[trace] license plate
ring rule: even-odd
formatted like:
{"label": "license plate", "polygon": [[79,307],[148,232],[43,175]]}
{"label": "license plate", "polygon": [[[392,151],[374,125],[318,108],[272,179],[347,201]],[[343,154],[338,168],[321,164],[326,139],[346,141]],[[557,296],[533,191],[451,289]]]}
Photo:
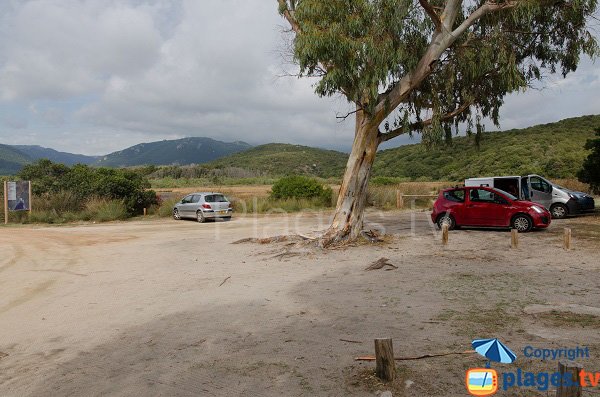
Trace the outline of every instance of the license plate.
{"label": "license plate", "polygon": [[220,211],[217,213],[221,214],[225,214],[228,212],[226,211]]}

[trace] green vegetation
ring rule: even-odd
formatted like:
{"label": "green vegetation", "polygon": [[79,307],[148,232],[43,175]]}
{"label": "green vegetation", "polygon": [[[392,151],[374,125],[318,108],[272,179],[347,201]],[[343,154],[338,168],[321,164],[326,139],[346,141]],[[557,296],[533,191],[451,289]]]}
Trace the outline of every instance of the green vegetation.
{"label": "green vegetation", "polygon": [[6,145],[0,144],[0,175],[13,174],[17,172],[26,164],[30,163],[31,159],[25,154],[13,147]]}
{"label": "green vegetation", "polygon": [[[391,185],[411,180],[416,181],[446,180],[461,181],[468,177],[495,175],[513,175],[535,173],[551,178],[573,178],[589,152],[584,148],[586,140],[594,137],[594,128],[600,124],[600,116],[582,116],[548,124],[499,132],[483,132],[479,149],[472,137],[455,137],[449,145],[430,148],[420,144],[408,145],[382,151],[377,156],[374,164],[371,185]],[[163,188],[206,185],[261,184],[269,184],[278,176],[297,174],[327,178],[342,178],[348,155],[340,152],[287,144],[270,144],[256,147],[201,166],[177,167],[159,167],[148,175],[154,186]],[[186,178],[199,178],[198,181],[186,181]]]}
{"label": "green vegetation", "polygon": [[223,169],[229,167],[235,167],[257,172],[271,176],[282,176],[295,174],[317,176],[325,178],[342,176],[347,160],[347,155],[340,152],[296,145],[272,143],[274,144],[261,145],[239,153],[225,157],[207,164],[206,167]]}
{"label": "green vegetation", "polygon": [[318,180],[304,176],[290,176],[279,179],[272,187],[271,197],[276,199],[299,198],[321,198],[330,202],[332,193],[331,188],[323,186]]}
{"label": "green vegetation", "polygon": [[114,205],[108,202],[115,200],[121,202],[127,215],[133,215],[141,213],[142,209],[158,203],[155,191],[145,189],[150,187],[149,182],[142,176],[130,170],[123,169],[91,168],[85,165],[77,165],[70,167],[60,164],[55,164],[48,160],[41,160],[33,164],[26,165],[17,176],[24,180],[31,180],[33,193],[41,198],[45,202],[56,202],[48,209],[64,212],[80,212],[86,210],[86,206],[90,205],[90,200],[97,200],[93,207],[98,215],[103,212],[118,213]]}
{"label": "green vegetation", "polygon": [[595,129],[597,139],[589,139],[586,143],[585,148],[592,151],[583,163],[583,168],[578,173],[578,178],[581,182],[588,183],[593,191],[596,193],[600,193],[600,127]]}
{"label": "green vegetation", "polygon": [[593,137],[594,128],[600,124],[600,116],[584,116],[564,120],[554,123],[500,132],[491,132],[483,133],[479,149],[470,137],[457,137],[452,140],[451,145],[429,149],[420,144],[404,146],[393,149],[385,150],[378,154],[373,171],[374,176],[409,178],[413,180],[445,180],[460,181],[469,177],[501,175],[517,175],[536,173],[551,178],[573,178],[582,165],[588,152],[584,149],[585,141]]}

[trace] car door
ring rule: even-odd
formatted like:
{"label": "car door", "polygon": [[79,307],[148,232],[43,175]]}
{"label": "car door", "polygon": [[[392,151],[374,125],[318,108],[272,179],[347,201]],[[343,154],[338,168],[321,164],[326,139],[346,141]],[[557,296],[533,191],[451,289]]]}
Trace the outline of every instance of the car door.
{"label": "car door", "polygon": [[469,190],[468,201],[463,216],[466,225],[477,226],[501,226],[501,218],[503,210],[501,202],[497,201],[496,194],[491,190],[473,188]]}
{"label": "car door", "polygon": [[552,185],[542,177],[535,175],[530,175],[529,178],[530,196],[530,200],[534,202],[538,203],[549,209],[551,205],[552,201]]}
{"label": "car door", "polygon": [[185,197],[181,200],[181,204],[178,206],[180,214],[183,217],[190,217],[195,215],[191,209],[192,205],[192,200],[194,196],[195,195],[189,195]]}

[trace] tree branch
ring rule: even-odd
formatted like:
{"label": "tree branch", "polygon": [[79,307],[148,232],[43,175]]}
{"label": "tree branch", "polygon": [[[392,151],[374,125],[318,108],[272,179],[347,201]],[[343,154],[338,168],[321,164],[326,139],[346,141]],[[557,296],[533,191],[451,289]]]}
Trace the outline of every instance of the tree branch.
{"label": "tree branch", "polygon": [[282,14],[289,23],[291,27],[294,32],[299,33],[300,29],[299,25],[293,15],[295,2],[293,0],[292,3],[292,8],[288,7],[287,1],[285,0],[278,0],[278,3]]}
{"label": "tree branch", "polygon": [[419,0],[419,2],[422,7],[432,20],[435,26],[436,30],[441,30],[441,26],[442,24],[440,18],[437,14],[434,7],[426,0]]}
{"label": "tree branch", "polygon": [[452,31],[451,35],[456,38],[466,31],[466,30],[481,18],[487,14],[492,12],[515,7],[520,2],[517,0],[507,0],[501,3],[496,3],[488,1],[483,5],[476,10],[467,18],[455,29]]}
{"label": "tree branch", "polygon": [[[410,124],[408,128],[400,127],[389,132],[384,134],[380,133],[379,138],[380,143],[385,142],[392,139],[396,137],[407,133],[411,131],[420,130],[427,126],[432,124],[434,118],[430,118],[430,119],[417,122]],[[471,106],[471,102],[465,102],[460,106],[453,111],[445,114],[440,117],[440,121],[447,121],[455,117],[466,110]]]}

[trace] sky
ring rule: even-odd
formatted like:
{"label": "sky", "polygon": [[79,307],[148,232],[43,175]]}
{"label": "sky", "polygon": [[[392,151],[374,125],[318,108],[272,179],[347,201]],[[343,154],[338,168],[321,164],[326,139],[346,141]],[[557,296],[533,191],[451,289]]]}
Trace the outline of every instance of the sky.
{"label": "sky", "polygon": [[[139,143],[193,136],[205,136],[224,141],[244,141],[254,145],[273,142],[293,143],[348,151],[352,141],[354,123],[352,117],[340,122],[335,116],[349,112],[350,106],[342,97],[320,98],[313,91],[314,80],[286,76],[292,67],[284,55],[286,46],[283,33],[286,23],[278,14],[276,0],[2,0],[0,7],[0,143],[38,145],[75,153],[102,155]],[[518,128],[588,114],[600,114],[600,65],[584,57],[578,70],[564,79],[559,76],[550,78],[542,88],[508,96],[501,112],[501,129]],[[394,145],[418,142],[418,138],[400,137],[387,144]],[[496,129],[486,124],[487,131]]]}

